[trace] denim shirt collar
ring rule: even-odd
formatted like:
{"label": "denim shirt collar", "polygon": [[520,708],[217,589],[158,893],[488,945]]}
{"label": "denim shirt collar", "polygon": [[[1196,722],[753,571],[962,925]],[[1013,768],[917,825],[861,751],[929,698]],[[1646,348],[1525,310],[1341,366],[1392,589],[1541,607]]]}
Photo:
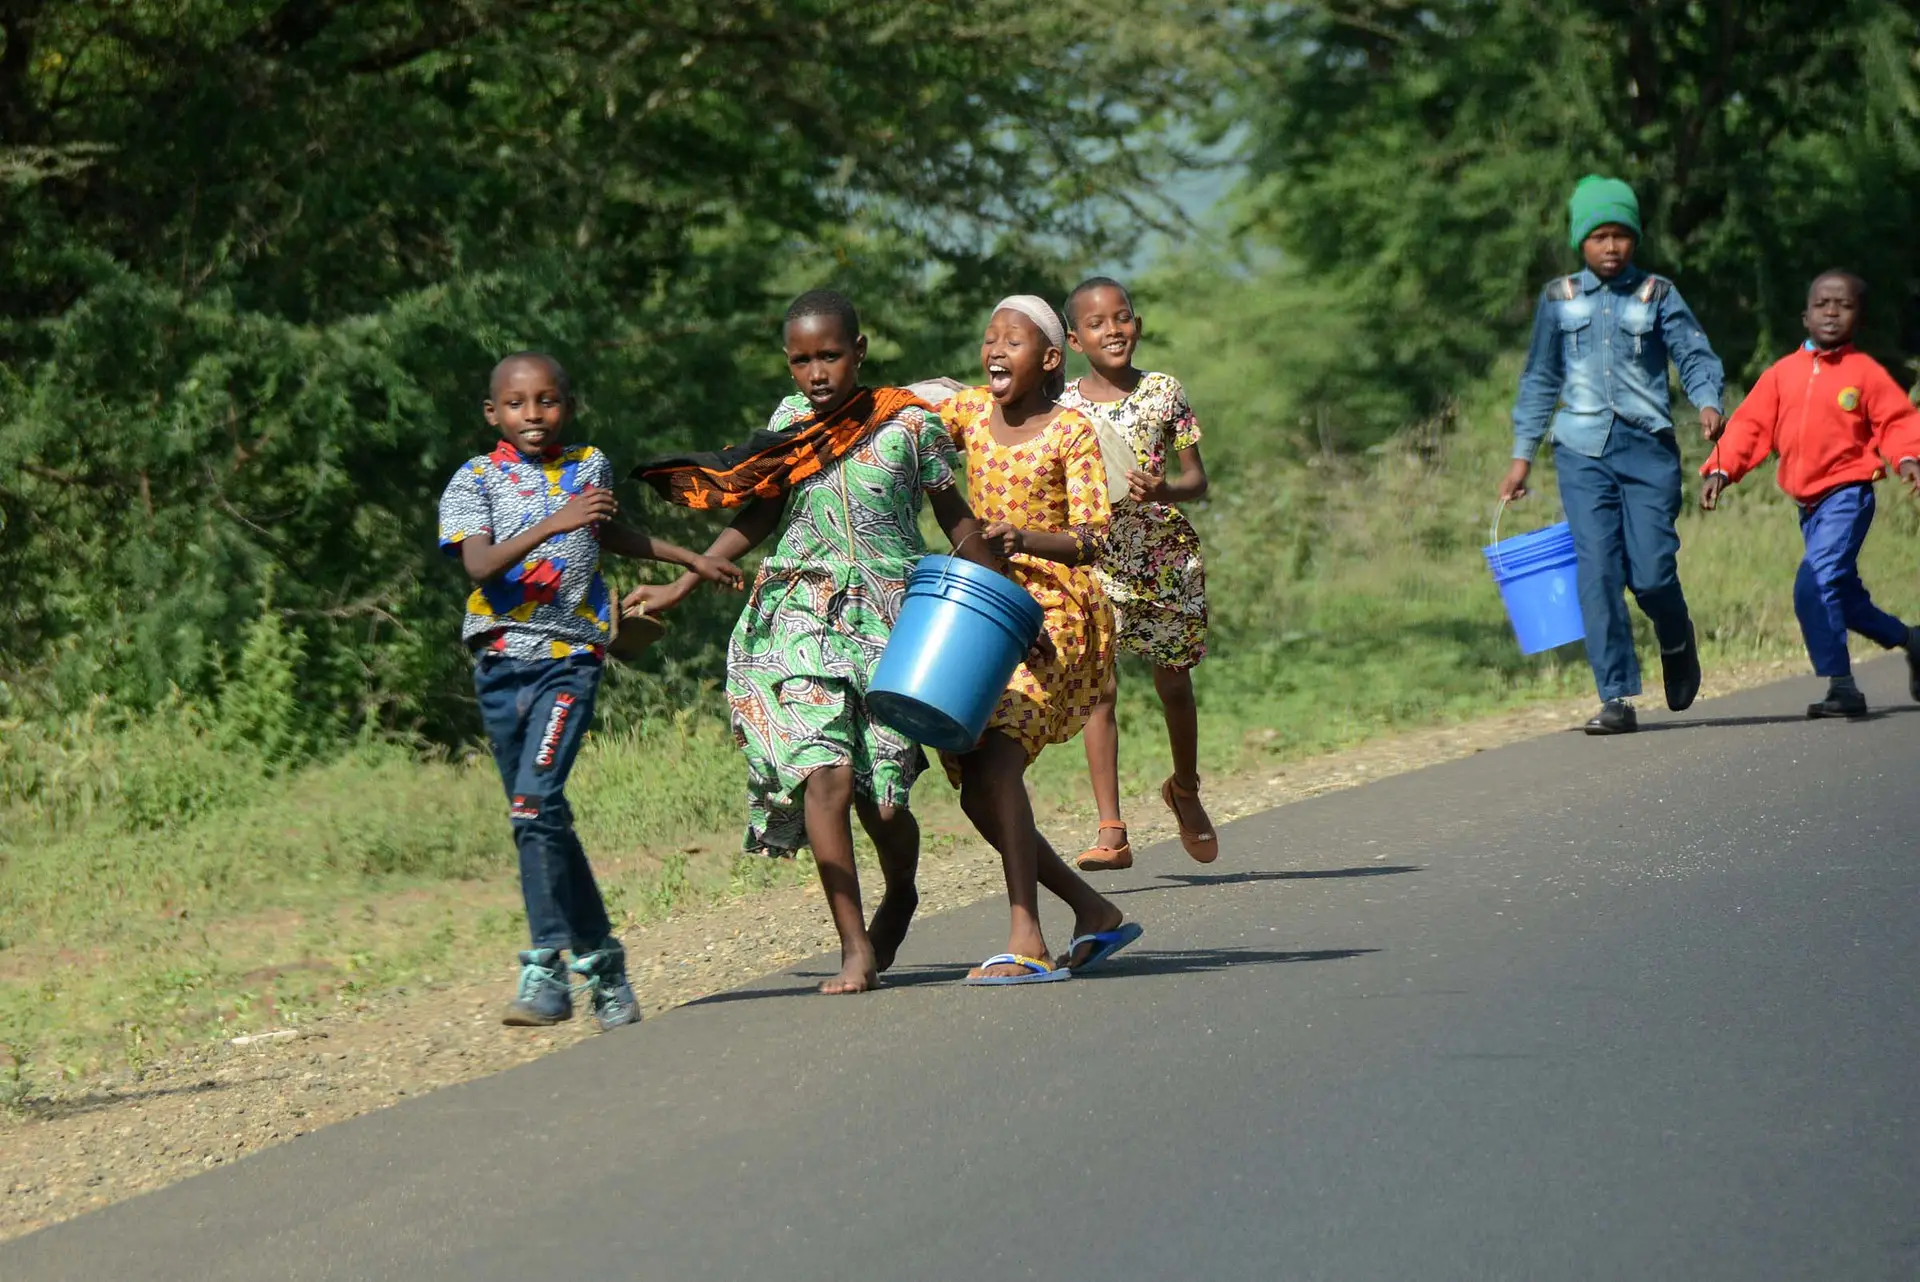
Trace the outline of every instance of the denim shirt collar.
{"label": "denim shirt collar", "polygon": [[1589,268],[1583,267],[1578,274],[1579,283],[1583,293],[1592,293],[1604,287],[1608,287],[1623,292],[1629,292],[1640,284],[1648,274],[1630,262],[1621,273],[1610,281],[1603,281]]}

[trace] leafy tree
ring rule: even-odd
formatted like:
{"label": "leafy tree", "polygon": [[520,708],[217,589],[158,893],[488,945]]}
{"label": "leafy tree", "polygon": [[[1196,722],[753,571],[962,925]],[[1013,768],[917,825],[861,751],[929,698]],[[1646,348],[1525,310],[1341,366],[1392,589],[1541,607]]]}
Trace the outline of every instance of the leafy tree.
{"label": "leafy tree", "polygon": [[328,725],[419,726],[438,736],[465,734],[463,658],[454,639],[459,577],[433,550],[433,501],[457,462],[486,443],[476,410],[485,371],[502,350],[538,345],[562,356],[586,394],[582,430],[624,461],[643,451],[728,437],[765,412],[783,377],[771,348],[784,298],[808,284],[841,282],[867,306],[882,372],[915,376],[947,359],[993,295],[1015,287],[1055,290],[1066,258],[1113,235],[1116,218],[1170,219],[1155,179],[1178,161],[1164,123],[1211,89],[1199,68],[1221,23],[1204,4],[1147,0],[1122,31],[1084,0],[1016,15],[981,0],[744,0],[738,3],[341,0],[0,0],[0,230],[9,248],[0,272],[0,567],[11,597],[0,622],[0,668],[67,703],[104,690],[129,707],[217,689],[260,620],[270,573],[302,704]]}
{"label": "leafy tree", "polygon": [[1523,337],[1542,280],[1578,265],[1565,243],[1564,200],[1584,172],[1613,172],[1636,185],[1647,222],[1642,262],[1677,278],[1733,371],[1754,372],[1796,339],[1806,281],[1828,265],[1848,265],[1874,282],[1877,305],[1866,338],[1888,356],[1920,349],[1920,254],[1907,232],[1920,212],[1920,15],[1897,0],[1848,0],[1813,11],[1787,0],[1321,0],[1262,11],[1250,91],[1235,102],[1251,131],[1246,228],[1285,251],[1294,269],[1365,314],[1367,356],[1399,374],[1422,409],[1432,409]]}

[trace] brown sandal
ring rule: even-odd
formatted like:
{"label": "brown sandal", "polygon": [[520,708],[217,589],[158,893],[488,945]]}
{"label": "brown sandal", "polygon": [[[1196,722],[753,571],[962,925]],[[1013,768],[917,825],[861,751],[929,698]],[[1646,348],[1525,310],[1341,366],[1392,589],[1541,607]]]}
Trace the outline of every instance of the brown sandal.
{"label": "brown sandal", "polygon": [[1190,790],[1181,786],[1175,777],[1170,776],[1163,785],[1161,792],[1163,802],[1173,814],[1180,831],[1180,840],[1187,854],[1197,862],[1204,864],[1213,862],[1219,855],[1217,836],[1210,819],[1203,831],[1189,831],[1177,805],[1177,800],[1199,801],[1198,787]]}
{"label": "brown sandal", "polygon": [[[1091,847],[1076,858],[1075,867],[1082,871],[1116,871],[1130,868],[1133,864],[1130,842],[1123,842],[1120,846],[1112,848],[1097,846]],[[1112,831],[1127,832],[1127,825],[1120,822],[1101,822],[1098,827],[1101,832]]]}

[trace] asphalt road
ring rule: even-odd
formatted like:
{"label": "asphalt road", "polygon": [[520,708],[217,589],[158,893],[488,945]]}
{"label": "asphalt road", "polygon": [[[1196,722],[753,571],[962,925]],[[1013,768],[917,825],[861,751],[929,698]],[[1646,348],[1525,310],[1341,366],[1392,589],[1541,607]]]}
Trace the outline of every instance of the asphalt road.
{"label": "asphalt road", "polygon": [[0,1248],[0,1279],[739,1279],[823,1280],[1176,1279],[1917,1279],[1920,1266],[1920,709],[1905,703],[1905,666],[1884,660],[1862,670],[1878,716],[1859,725],[1802,721],[1811,679],[1706,704],[1618,741],[1562,733],[1233,824],[1221,862],[1204,870],[1164,847],[1113,884],[1148,935],[1107,970],[1048,987],[976,991],[951,982],[1004,939],[1003,909],[992,902],[920,923],[890,989],[869,999],[812,997],[824,959],[514,1071],[421,1098]]}

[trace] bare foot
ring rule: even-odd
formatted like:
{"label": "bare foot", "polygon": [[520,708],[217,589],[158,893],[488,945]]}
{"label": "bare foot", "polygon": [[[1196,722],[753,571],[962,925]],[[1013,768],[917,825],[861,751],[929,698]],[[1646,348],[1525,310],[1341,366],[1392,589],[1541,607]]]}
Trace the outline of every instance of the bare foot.
{"label": "bare foot", "polygon": [[869,937],[873,947],[875,971],[883,973],[890,969],[907,934],[918,903],[918,893],[910,890],[898,893],[890,892],[885,895],[876,909],[868,929]]}
{"label": "bare foot", "polygon": [[825,995],[844,995],[868,992],[879,987],[880,981],[872,954],[843,954],[843,968],[839,975],[822,983],[818,991]]}
{"label": "bare foot", "polygon": [[[1113,931],[1125,922],[1125,913],[1110,901],[1102,900],[1102,908],[1095,915],[1088,917],[1077,917],[1073,928],[1074,938]],[[1056,959],[1056,966],[1071,967],[1084,964],[1095,948],[1092,943],[1082,943],[1079,947]]]}

